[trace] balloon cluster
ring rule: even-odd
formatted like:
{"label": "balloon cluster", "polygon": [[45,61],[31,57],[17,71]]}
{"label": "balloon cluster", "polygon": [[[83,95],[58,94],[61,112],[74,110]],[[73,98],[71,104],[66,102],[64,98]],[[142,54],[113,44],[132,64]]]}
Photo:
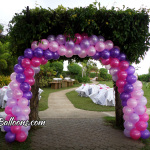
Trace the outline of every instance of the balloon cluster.
{"label": "balloon cluster", "polygon": [[[147,100],[143,95],[144,93],[142,89],[142,83],[137,80],[137,76],[135,74],[135,70],[133,66],[130,66],[125,54],[121,53],[119,47],[114,46],[113,42],[109,40],[105,41],[104,37],[100,36],[93,35],[89,37],[86,33],[82,34],[76,33],[75,35],[75,39],[71,39],[70,41],[66,41],[66,36],[62,35],[55,36],[50,34],[46,39],[42,39],[40,43],[37,41],[32,41],[31,48],[27,48],[24,52],[24,56],[18,56],[18,63],[14,67],[14,71],[11,75],[11,81],[9,85],[10,89],[7,92],[8,99],[7,104],[5,111],[7,115],[6,120],[10,120],[10,117],[14,117],[16,121],[21,120],[29,120],[30,107],[30,100],[32,97],[31,86],[35,84],[34,75],[40,71],[40,65],[44,65],[51,59],[57,60],[61,56],[65,56],[69,58],[74,55],[78,55],[81,59],[82,58],[89,56],[96,60],[100,60],[105,66],[109,71],[118,88],[122,102],[125,122],[124,125],[125,128],[124,133],[126,136],[135,139],[141,138],[145,139],[150,136],[150,132],[147,130],[149,117],[146,111],[146,106]],[[24,142],[26,140],[30,126],[27,127],[23,126],[3,126],[6,132],[5,138],[7,142],[12,142],[16,140],[20,142]]]}

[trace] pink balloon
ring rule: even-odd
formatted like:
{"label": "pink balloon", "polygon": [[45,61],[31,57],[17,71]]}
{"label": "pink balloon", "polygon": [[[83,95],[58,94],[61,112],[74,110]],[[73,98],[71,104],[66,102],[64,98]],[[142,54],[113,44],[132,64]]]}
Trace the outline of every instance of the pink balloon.
{"label": "pink balloon", "polygon": [[75,39],[74,40],[75,44],[80,44],[80,42],[81,42],[83,38],[82,37],[79,33],[76,33],[75,35]]}
{"label": "pink balloon", "polygon": [[9,86],[12,90],[16,89],[20,87],[20,83],[19,83],[15,80],[14,80],[10,82]]}
{"label": "pink balloon", "polygon": [[31,68],[26,68],[24,71],[24,75],[27,77],[33,77],[34,73],[34,70]]}
{"label": "pink balloon", "polygon": [[28,127],[22,126],[21,128],[21,132],[22,131],[26,132],[30,130],[31,126],[26,126]]}
{"label": "pink balloon", "polygon": [[130,137],[130,131],[126,129],[124,129],[124,134],[126,137]]}
{"label": "pink balloon", "polygon": [[138,114],[139,115],[143,115],[145,112],[145,107],[141,105],[138,104],[134,109],[134,112]]}
{"label": "pink balloon", "polygon": [[142,114],[144,115],[140,115],[140,121],[142,121],[147,122],[149,119],[149,115],[146,113]]}
{"label": "pink balloon", "polygon": [[64,56],[67,52],[67,50],[65,46],[64,45],[60,45],[58,49],[58,53],[60,56]]}
{"label": "pink balloon", "polygon": [[33,50],[38,47],[38,41],[33,41],[31,45],[31,49]]}
{"label": "pink balloon", "polygon": [[118,88],[118,92],[121,94],[124,90],[124,88]]}
{"label": "pink balloon", "polygon": [[44,65],[49,61],[43,57],[41,57],[40,60],[42,65]]}
{"label": "pink balloon", "polygon": [[74,55],[78,55],[82,50],[80,46],[81,45],[75,44],[74,48],[73,49]]}
{"label": "pink balloon", "polygon": [[17,105],[17,100],[12,98],[8,98],[7,101],[7,106],[12,107],[16,105]]}
{"label": "pink balloon", "polygon": [[17,106],[12,107],[12,114],[16,116],[19,116],[21,113],[21,107],[20,107],[16,105]]}
{"label": "pink balloon", "polygon": [[27,136],[25,132],[23,131],[22,131],[16,134],[16,140],[19,142],[24,142],[27,138]]}
{"label": "pink balloon", "polygon": [[26,58],[24,58],[23,60],[22,58],[22,63],[21,63],[24,68],[29,68],[31,66],[31,62],[30,59]]}
{"label": "pink balloon", "polygon": [[121,61],[119,65],[119,69],[122,70],[126,70],[129,66],[129,62],[125,61]]}
{"label": "pink balloon", "polygon": [[8,114],[12,114],[12,108],[8,106],[6,106],[5,109],[5,113]]}
{"label": "pink balloon", "polygon": [[124,124],[125,129],[130,130],[131,130],[135,127],[133,123],[130,121],[125,121]]}
{"label": "pink balloon", "polygon": [[13,94],[13,98],[15,99],[19,99],[23,96],[23,92],[19,89],[14,89]]}
{"label": "pink balloon", "polygon": [[96,50],[94,46],[90,46],[87,50],[87,55],[90,56],[94,56],[96,52]]}
{"label": "pink balloon", "polygon": [[25,98],[23,97],[19,99],[18,102],[18,106],[21,107],[26,107],[28,104],[28,100]]}
{"label": "pink balloon", "polygon": [[105,40],[105,49],[109,50],[113,48],[114,45],[112,41],[111,40],[107,40],[106,42]]}
{"label": "pink balloon", "polygon": [[131,97],[135,98],[136,99],[140,99],[143,95],[144,94],[143,91],[139,90],[133,90],[133,92],[131,92]]}
{"label": "pink balloon", "polygon": [[19,133],[21,130],[21,126],[11,126],[11,132],[15,134]]}
{"label": "pink balloon", "polygon": [[101,61],[103,65],[109,65],[110,63],[110,58],[106,59],[103,59],[102,57]]}
{"label": "pink balloon", "polygon": [[129,120],[134,124],[138,122],[140,118],[138,114],[134,113],[131,113],[129,116]]}
{"label": "pink balloon", "polygon": [[12,81],[17,79],[16,78],[17,73],[15,72],[13,72],[10,77]]}
{"label": "pink balloon", "polygon": [[129,100],[128,98],[127,105],[127,106],[133,108],[137,106],[137,102],[136,99],[132,98],[130,98]]}
{"label": "pink balloon", "polygon": [[72,57],[73,55],[73,50],[71,49],[67,49],[65,56],[68,58]]}
{"label": "pink balloon", "polygon": [[29,83],[30,86],[34,85],[35,81],[33,77],[29,77],[31,78],[27,78],[26,77],[25,82]]}
{"label": "pink balloon", "polygon": [[27,120],[25,115],[20,115],[17,117],[17,121],[21,121],[22,120],[26,121]]}
{"label": "pink balloon", "polygon": [[123,88],[126,83],[126,81],[124,80],[118,80],[117,79],[116,84],[118,88]]}
{"label": "pink balloon", "polygon": [[142,105],[143,106],[147,104],[147,100],[146,97],[143,96],[138,99],[137,100],[138,105]]}
{"label": "pink balloon", "polygon": [[86,50],[84,50],[82,49],[80,53],[77,55],[81,58],[85,58],[87,55],[87,54]]}
{"label": "pink balloon", "polygon": [[119,70],[118,66],[117,68],[110,68],[109,73],[112,75],[117,75],[117,74]]}
{"label": "pink balloon", "polygon": [[49,41],[45,39],[42,39],[40,43],[39,42],[38,47],[43,48],[41,49],[45,50],[49,48]]}
{"label": "pink balloon", "polygon": [[133,86],[135,90],[140,90],[142,87],[143,86],[141,81],[137,80],[134,84],[133,82]]}
{"label": "pink balloon", "polygon": [[126,122],[127,121],[129,120],[129,115],[125,114],[124,113],[123,118]]}
{"label": "pink balloon", "polygon": [[95,47],[96,51],[100,52],[104,50],[105,49],[105,45],[104,42],[100,41],[96,43]]}
{"label": "pink balloon", "polygon": [[40,66],[41,63],[40,58],[34,57],[31,59],[31,63],[33,67],[37,67]]}
{"label": "pink balloon", "polygon": [[110,63],[111,67],[113,67],[114,68],[119,66],[119,60],[116,58],[111,58],[111,62]]}
{"label": "pink balloon", "polygon": [[58,50],[59,46],[59,44],[55,41],[51,41],[49,44],[49,50],[53,51],[51,52],[56,52]]}
{"label": "pink balloon", "polygon": [[118,79],[123,80],[125,80],[127,76],[127,72],[125,71],[119,71],[118,74]]}
{"label": "pink balloon", "polygon": [[117,75],[113,75],[112,77],[113,81],[117,82],[116,81],[118,80],[118,76]]}
{"label": "pink balloon", "polygon": [[14,115],[10,114],[8,114],[5,119],[7,121],[9,121],[11,117],[14,117]]}
{"label": "pink balloon", "polygon": [[144,131],[147,127],[147,126],[146,122],[142,121],[138,121],[135,126],[137,130],[142,131]]}
{"label": "pink balloon", "polygon": [[136,129],[132,129],[130,132],[130,135],[132,139],[137,140],[141,137],[141,132]]}
{"label": "pink balloon", "polygon": [[21,113],[24,115],[29,115],[30,113],[30,107],[26,106],[27,107],[24,107],[21,109]]}
{"label": "pink balloon", "polygon": [[133,108],[131,108],[127,106],[126,105],[123,109],[123,113],[127,115],[131,114],[132,112],[133,114]]}

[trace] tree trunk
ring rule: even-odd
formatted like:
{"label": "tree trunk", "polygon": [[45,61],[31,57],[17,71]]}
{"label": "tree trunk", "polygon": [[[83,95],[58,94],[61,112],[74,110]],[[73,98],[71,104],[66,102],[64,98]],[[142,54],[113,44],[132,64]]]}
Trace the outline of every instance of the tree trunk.
{"label": "tree trunk", "polygon": [[[31,100],[30,101],[30,107],[31,111],[29,117],[30,117],[30,121],[35,120],[39,120],[40,119],[38,113],[39,109],[38,111],[39,105],[38,93],[39,89],[39,76],[37,75],[35,75],[35,84],[32,86],[31,91],[33,95]],[[35,127],[33,126],[32,126],[33,128]]]}
{"label": "tree trunk", "polygon": [[116,104],[115,108],[116,122],[116,126],[123,129],[124,128],[123,123],[124,123],[123,116],[123,108],[122,103],[120,97],[120,95],[118,91],[118,88],[114,82],[115,97],[115,102]]}

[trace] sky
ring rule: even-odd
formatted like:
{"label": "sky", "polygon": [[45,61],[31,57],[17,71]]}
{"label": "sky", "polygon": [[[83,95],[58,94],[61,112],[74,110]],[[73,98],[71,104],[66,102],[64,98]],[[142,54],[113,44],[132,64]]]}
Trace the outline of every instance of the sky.
{"label": "sky", "polygon": [[[38,3],[38,5],[44,7],[42,8],[46,8],[50,7],[52,9],[59,7],[57,6],[62,4],[65,7],[73,8],[76,7],[85,7],[94,2],[95,0],[0,0],[0,24],[3,24],[5,28],[4,29],[4,34],[6,34],[6,29],[8,28],[8,24],[15,14],[15,13],[19,13],[27,6],[29,6],[30,9],[35,7]],[[108,10],[109,9],[113,6],[116,7],[123,8],[123,4],[124,5],[126,6],[124,7],[135,8],[136,10],[142,7],[146,8],[150,8],[150,1],[148,0],[128,0],[124,1],[118,0],[97,0],[97,1],[101,3],[101,7],[105,6]],[[136,68],[138,68],[139,69],[135,72],[138,74],[146,74],[148,73],[148,69],[150,66],[150,49],[145,56],[144,60],[141,61],[140,64],[136,65],[137,64],[131,64]],[[66,61],[64,64],[64,70],[67,70],[67,66],[68,64]],[[100,63],[97,61],[96,61],[98,68],[100,68],[102,67]]]}

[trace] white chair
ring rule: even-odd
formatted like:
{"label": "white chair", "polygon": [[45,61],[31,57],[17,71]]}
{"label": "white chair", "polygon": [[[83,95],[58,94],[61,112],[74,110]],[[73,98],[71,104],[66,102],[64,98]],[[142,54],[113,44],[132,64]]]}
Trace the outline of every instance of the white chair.
{"label": "white chair", "polygon": [[89,95],[89,91],[88,90],[90,86],[89,84],[85,84],[83,88],[81,89],[80,94],[81,97],[88,97]]}
{"label": "white chair", "polygon": [[95,103],[97,103],[96,99],[95,98],[97,95],[99,91],[99,86],[96,85],[92,87],[92,90],[90,95],[89,96],[91,100]]}
{"label": "white chair", "polygon": [[84,85],[83,83],[80,87],[75,90],[78,94],[79,95],[80,95],[80,91],[83,89]]}
{"label": "white chair", "polygon": [[109,88],[111,89],[108,89],[105,95],[106,97],[106,106],[115,106],[115,92],[113,88]]}

